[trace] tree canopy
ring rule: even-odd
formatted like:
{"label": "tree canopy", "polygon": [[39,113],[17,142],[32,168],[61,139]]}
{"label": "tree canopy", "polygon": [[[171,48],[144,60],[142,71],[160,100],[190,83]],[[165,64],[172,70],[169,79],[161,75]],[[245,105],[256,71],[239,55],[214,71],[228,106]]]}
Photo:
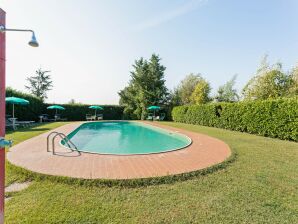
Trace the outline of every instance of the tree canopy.
{"label": "tree canopy", "polygon": [[298,96],[298,62],[295,67],[292,70],[290,74],[291,78],[291,84],[289,92],[290,97],[291,96]]}
{"label": "tree canopy", "polygon": [[273,65],[270,65],[267,60],[267,56],[265,56],[261,62],[260,68],[258,69],[256,74],[247,84],[243,89],[243,93],[244,99],[250,100],[254,99],[258,99],[262,100],[266,99],[270,99],[289,96],[289,91],[292,84],[292,76],[282,71],[282,67],[281,63],[277,63]]}
{"label": "tree canopy", "polygon": [[194,92],[195,88],[198,83],[202,78],[200,74],[196,74],[190,73],[192,74],[187,75],[174,90],[172,93],[172,100],[174,100],[176,105],[183,105],[190,104],[192,103],[191,98],[192,93]]}
{"label": "tree canopy", "polygon": [[237,93],[237,90],[234,88],[237,75],[234,75],[231,80],[230,80],[223,85],[219,87],[217,91],[217,96],[216,94],[215,99],[219,102],[235,102],[239,100],[239,97]]}
{"label": "tree canopy", "polygon": [[200,79],[195,87],[195,88],[190,97],[191,102],[194,104],[203,104],[209,102],[211,98],[209,96],[211,89],[210,85],[205,79],[201,78]]}
{"label": "tree canopy", "polygon": [[51,71],[46,71],[39,68],[35,73],[37,74],[26,79],[29,83],[29,85],[26,85],[25,88],[28,89],[31,94],[36,96],[44,101],[47,97],[47,92],[52,89],[53,85],[53,83],[51,79],[51,77],[48,73]]}
{"label": "tree canopy", "polygon": [[151,105],[162,105],[167,103],[168,99],[168,90],[165,85],[164,72],[166,68],[160,64],[160,57],[154,53],[148,61],[143,58],[136,60],[131,73],[131,79],[127,87],[126,87],[118,93],[120,97],[119,105],[125,106],[124,112],[127,117],[134,119],[144,119],[147,113],[147,107]]}

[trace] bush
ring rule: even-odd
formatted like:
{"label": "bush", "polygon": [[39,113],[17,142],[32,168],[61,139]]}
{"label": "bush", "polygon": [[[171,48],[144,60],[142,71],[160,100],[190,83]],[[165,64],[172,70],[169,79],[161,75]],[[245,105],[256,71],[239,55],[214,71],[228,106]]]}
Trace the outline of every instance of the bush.
{"label": "bush", "polygon": [[174,108],[172,112],[173,121],[178,122],[208,126],[250,133],[270,137],[282,139],[298,141],[298,98],[293,98],[272,100],[256,101],[247,101],[235,103],[212,103],[203,105],[189,106],[179,106]]}
{"label": "bush", "polygon": [[[23,93],[19,91],[10,88],[6,88],[6,97],[10,97],[12,96],[22,98],[27,100],[31,103],[25,106],[19,105],[15,105],[15,116],[20,120],[28,120],[39,121],[39,115],[44,114],[49,114],[53,119],[56,110],[49,110],[45,109],[51,104],[46,104],[42,102],[42,100],[30,94]],[[66,108],[65,110],[57,112],[62,115],[60,116],[66,118],[70,121],[81,121],[86,119],[86,114],[94,114],[94,110],[87,108],[91,105],[77,104],[58,104]],[[123,107],[115,105],[103,105],[104,111],[97,111],[98,114],[103,114],[104,120],[121,120],[123,115]],[[12,105],[7,103],[6,108],[6,114],[12,115]]]}

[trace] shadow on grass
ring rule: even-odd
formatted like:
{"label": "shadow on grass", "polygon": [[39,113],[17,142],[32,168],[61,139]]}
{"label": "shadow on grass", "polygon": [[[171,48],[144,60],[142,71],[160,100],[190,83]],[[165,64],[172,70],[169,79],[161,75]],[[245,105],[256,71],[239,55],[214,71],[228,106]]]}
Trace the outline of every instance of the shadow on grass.
{"label": "shadow on grass", "polygon": [[51,130],[51,128],[40,128],[30,127],[28,128],[20,128],[16,130],[15,131],[11,130],[6,131],[6,134],[12,134],[18,132],[39,132]]}
{"label": "shadow on grass", "polygon": [[41,124],[36,124],[30,127],[25,127],[19,128],[16,130],[6,130],[6,134],[12,134],[18,132],[37,132],[48,131],[52,129],[51,127],[47,128],[42,127],[51,123],[43,123]]}
{"label": "shadow on grass", "polygon": [[36,128],[32,127],[30,128],[25,128],[17,130],[19,132],[34,132],[47,131],[52,129],[50,128]]}

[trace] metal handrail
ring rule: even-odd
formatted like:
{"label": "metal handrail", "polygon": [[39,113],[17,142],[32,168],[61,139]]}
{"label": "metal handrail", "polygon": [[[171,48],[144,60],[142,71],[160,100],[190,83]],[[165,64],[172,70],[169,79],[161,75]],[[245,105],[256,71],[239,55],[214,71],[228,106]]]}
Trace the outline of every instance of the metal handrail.
{"label": "metal handrail", "polygon": [[56,134],[60,132],[53,131],[53,133],[52,131],[49,135],[48,133],[47,140],[47,152],[49,152],[49,139],[52,134]]}
{"label": "metal handrail", "polygon": [[57,136],[58,136],[63,140],[65,141],[69,148],[73,151],[74,151],[69,143],[71,143],[73,147],[77,150],[77,148],[72,141],[70,141],[66,135],[62,133],[58,133],[53,137],[52,142],[52,151],[54,155],[55,151],[55,146],[54,141]]}
{"label": "metal handrail", "polygon": [[[78,151],[76,146],[65,134],[55,131],[53,132],[51,132],[47,137],[47,152],[49,152],[49,139],[52,134],[55,134],[53,138],[52,139],[52,153],[55,154],[55,142],[54,142],[56,137],[59,136],[60,136],[61,139],[65,141],[69,148],[73,151],[74,151],[72,147],[70,146],[72,145],[74,148],[74,149]],[[71,143],[71,145],[70,144],[68,143]]]}

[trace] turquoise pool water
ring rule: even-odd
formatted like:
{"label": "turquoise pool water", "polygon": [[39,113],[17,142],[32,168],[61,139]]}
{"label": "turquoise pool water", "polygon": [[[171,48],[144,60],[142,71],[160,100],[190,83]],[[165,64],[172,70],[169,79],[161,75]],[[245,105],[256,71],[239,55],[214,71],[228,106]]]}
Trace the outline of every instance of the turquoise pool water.
{"label": "turquoise pool water", "polygon": [[137,154],[145,154],[156,153],[175,150],[183,148],[187,146],[191,143],[191,139],[186,136],[168,131],[167,130],[136,122],[90,122],[88,123],[84,123],[68,135],[68,137],[76,146],[79,151],[104,154],[118,154],[122,155]]}

